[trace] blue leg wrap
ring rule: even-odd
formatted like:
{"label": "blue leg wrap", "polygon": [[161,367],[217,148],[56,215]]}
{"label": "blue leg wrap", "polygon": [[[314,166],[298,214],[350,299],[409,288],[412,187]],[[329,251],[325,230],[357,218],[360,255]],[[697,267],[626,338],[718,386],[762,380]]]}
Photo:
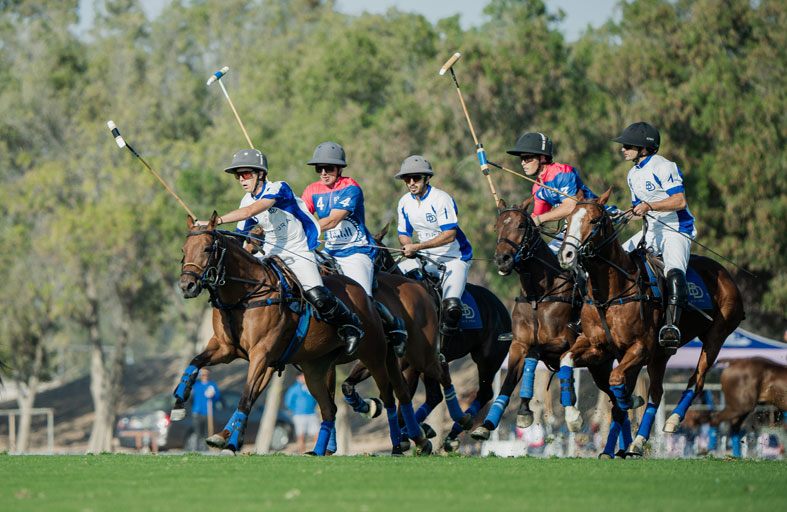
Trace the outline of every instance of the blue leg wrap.
{"label": "blue leg wrap", "polygon": [[731,435],[731,445],[733,456],[738,457],[742,457],[741,442],[742,431],[740,431]]}
{"label": "blue leg wrap", "polygon": [[232,424],[230,428],[231,434],[227,442],[226,446],[234,451],[239,451],[243,443],[243,439],[245,432],[247,415],[237,410],[236,410],[233,416]]}
{"label": "blue leg wrap", "polygon": [[313,450],[316,455],[321,456],[325,455],[331,432],[334,428],[335,422],[331,421],[322,421],[317,441]]}
{"label": "blue leg wrap", "polygon": [[485,420],[493,424],[496,429],[498,426],[503,413],[508,405],[510,398],[509,396],[499,395],[494,402],[489,411]]}
{"label": "blue leg wrap", "polygon": [[397,446],[401,444],[402,438],[401,428],[400,428],[398,419],[397,408],[395,407],[390,407],[386,409],[389,427],[389,431],[392,444],[392,446]]}
{"label": "blue leg wrap", "polygon": [[191,365],[186,368],[174,393],[175,397],[183,401],[187,400],[194,382],[199,372],[198,368],[192,365]]}
{"label": "blue leg wrap", "polygon": [[327,451],[334,453],[338,452],[337,451],[336,430],[335,426],[331,431],[327,446]]}
{"label": "blue leg wrap", "polygon": [[421,435],[421,430],[420,425],[417,421],[414,413],[412,403],[404,404],[399,406],[405,422],[406,432],[411,439],[415,439]]}
{"label": "blue leg wrap", "polygon": [[[471,418],[475,418],[478,413],[480,409],[480,403],[477,401],[473,401],[469,407],[465,410],[465,414],[470,414]],[[456,432],[459,433],[463,431],[462,426],[455,422],[452,427],[452,432]]]}
{"label": "blue leg wrap", "polygon": [[454,387],[451,385],[450,387],[444,390],[444,394],[451,419],[455,421],[459,421],[463,417],[464,413],[461,408],[458,401]]}
{"label": "blue leg wrap", "polygon": [[574,386],[573,371],[573,367],[567,366],[561,366],[557,374],[560,384],[561,391],[560,395],[561,399],[561,405],[565,407],[573,406],[575,402]]}
{"label": "blue leg wrap", "polygon": [[607,454],[614,457],[615,453],[615,448],[616,442],[618,438],[622,427],[620,423],[616,422],[612,422],[609,429],[608,436],[605,447],[603,453]]}
{"label": "blue leg wrap", "polygon": [[345,396],[344,399],[353,409],[356,412],[361,413],[365,413],[369,411],[369,406],[363,399],[355,389],[350,396]]}
{"label": "blue leg wrap", "polygon": [[624,411],[628,411],[630,408],[630,396],[626,388],[625,382],[621,384],[616,386],[610,387],[616,399],[618,406]]}
{"label": "blue leg wrap", "polygon": [[673,410],[673,414],[677,414],[682,422],[683,418],[684,420],[685,415],[695,396],[695,393],[693,389],[686,389],[683,393],[680,401],[677,407]]}
{"label": "blue leg wrap", "polygon": [[657,404],[652,403],[648,403],[638,430],[637,435],[642,436],[645,440],[649,439],[656,412],[658,408]]}
{"label": "blue leg wrap", "polygon": [[229,419],[227,423],[222,430],[226,430],[231,432],[235,421],[239,413],[237,409],[236,410],[233,414]]}
{"label": "blue leg wrap", "polygon": [[709,436],[708,446],[707,447],[708,451],[714,451],[717,449],[718,441],[718,428],[714,427],[711,427],[708,432]]}
{"label": "blue leg wrap", "polygon": [[619,447],[621,450],[625,450],[632,444],[631,423],[627,414],[621,426],[621,431],[619,437]]}
{"label": "blue leg wrap", "polygon": [[535,370],[538,363],[538,360],[534,358],[526,358],[525,360],[522,377],[522,381],[520,393],[520,398],[532,399],[534,392],[534,388]]}
{"label": "blue leg wrap", "polygon": [[427,402],[421,405],[415,414],[416,420],[419,424],[423,422],[433,409],[431,405]]}

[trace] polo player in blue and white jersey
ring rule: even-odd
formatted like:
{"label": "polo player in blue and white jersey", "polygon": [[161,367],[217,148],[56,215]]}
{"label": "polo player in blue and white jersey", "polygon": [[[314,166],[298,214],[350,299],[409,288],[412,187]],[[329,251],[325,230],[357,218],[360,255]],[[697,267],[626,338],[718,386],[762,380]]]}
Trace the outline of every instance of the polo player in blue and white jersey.
{"label": "polo player in blue and white jersey", "polygon": [[[646,246],[663,257],[668,299],[665,322],[659,332],[659,343],[671,354],[680,346],[680,332],[678,327],[682,309],[686,306],[687,294],[686,272],[690,255],[691,240],[696,237],[694,218],[688,208],[682,174],[676,163],[656,154],[660,144],[660,134],[654,126],[645,122],[638,122],[627,127],[614,141],[623,144],[622,151],[625,160],[635,163],[628,173],[627,181],[630,189],[633,206],[633,215],[642,218],[648,215],[660,221],[649,223],[645,240]],[[642,237],[641,231],[624,243],[624,249],[631,251],[636,248]]]}
{"label": "polo player in blue and white jersey", "polygon": [[[305,298],[313,305],[324,320],[338,326],[339,336],[345,341],[347,354],[354,353],[362,334],[360,320],[344,303],[333,295],[323,284],[313,251],[319,244],[320,228],[302,200],[295,195],[289,185],[284,181],[272,182],[267,181],[268,165],[266,156],[254,148],[238,151],[233,157],[232,164],[224,171],[234,175],[246,192],[237,209],[218,217],[217,225],[225,223],[237,222],[237,231],[246,234],[256,225],[260,225],[264,232],[263,250],[267,256],[275,255],[281,258],[294,273],[302,286]],[[206,221],[199,221],[198,225],[207,225]]]}
{"label": "polo player in blue and white jersey", "polygon": [[[463,309],[461,300],[472,258],[472,248],[458,224],[458,210],[456,204],[449,194],[429,184],[431,178],[434,174],[431,164],[423,156],[413,155],[405,159],[395,177],[404,181],[409,191],[400,199],[397,207],[398,217],[398,235],[405,257],[413,258],[419,250],[439,264],[445,264],[445,271],[442,278],[443,299],[441,305],[441,322],[440,329],[443,347],[447,338],[458,333]],[[400,269],[406,273],[419,267],[417,260],[409,259],[399,263]],[[428,273],[439,276],[439,270],[430,262],[425,268]],[[418,234],[418,243],[413,242],[413,233]]]}

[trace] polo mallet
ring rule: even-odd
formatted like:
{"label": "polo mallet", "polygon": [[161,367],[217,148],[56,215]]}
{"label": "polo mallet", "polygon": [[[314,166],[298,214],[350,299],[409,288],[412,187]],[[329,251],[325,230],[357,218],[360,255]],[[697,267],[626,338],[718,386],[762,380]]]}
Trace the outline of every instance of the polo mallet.
{"label": "polo mallet", "polygon": [[488,164],[499,169],[539,185],[544,188],[554,192],[567,198],[576,200],[575,196],[568,195],[561,191],[544,184],[535,179],[531,178],[527,175],[521,174],[513,170],[509,169],[491,161],[489,161]]}
{"label": "polo mallet", "polygon": [[214,81],[219,83],[224,95],[228,102],[234,114],[236,119],[240,126],[246,139],[249,144],[250,148],[255,149],[244,126],[236,110],[228,93],[221,80],[222,77],[229,71],[229,67],[226,66],[209,77],[206,83],[209,87]]}
{"label": "polo mallet", "polygon": [[455,53],[441,68],[439,74],[444,75],[446,71],[450,71],[452,77],[466,118],[474,141],[476,145],[479,162],[482,171],[487,179],[496,204],[499,202],[499,199],[489,173],[489,169],[488,164],[483,146],[478,140],[469,116],[453,67],[454,63],[461,57],[461,53]]}
{"label": "polo mallet", "polygon": [[167,190],[180,204],[195,221],[197,220],[197,216],[194,214],[151,166],[129,145],[126,142],[120,134],[118,129],[113,121],[109,119],[107,125],[115,139],[116,142],[119,148],[127,147],[132,154],[140,160],[145,166],[164,186]]}

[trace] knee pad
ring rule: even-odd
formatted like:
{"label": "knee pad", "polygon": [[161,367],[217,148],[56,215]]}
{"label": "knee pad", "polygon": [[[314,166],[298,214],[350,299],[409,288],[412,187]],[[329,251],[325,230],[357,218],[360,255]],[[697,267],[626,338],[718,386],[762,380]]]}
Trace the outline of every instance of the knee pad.
{"label": "knee pad", "polygon": [[668,303],[674,305],[683,306],[686,302],[688,294],[688,288],[685,273],[678,269],[672,268],[667,274],[666,279],[668,298]]}
{"label": "knee pad", "polygon": [[462,303],[460,299],[456,298],[443,299],[441,306],[442,318],[442,323],[449,327],[456,327],[460,323],[462,316]]}
{"label": "knee pad", "polygon": [[304,292],[305,298],[320,312],[324,311],[332,306],[336,300],[332,293],[324,286],[318,286]]}

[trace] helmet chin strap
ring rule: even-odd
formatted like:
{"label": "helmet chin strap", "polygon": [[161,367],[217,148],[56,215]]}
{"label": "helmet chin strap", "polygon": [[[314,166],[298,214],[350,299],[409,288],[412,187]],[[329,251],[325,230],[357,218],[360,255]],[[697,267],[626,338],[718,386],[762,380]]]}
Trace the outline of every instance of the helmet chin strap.
{"label": "helmet chin strap", "polygon": [[257,192],[258,193],[257,189],[258,189],[261,182],[260,178],[260,174],[263,173],[263,174],[262,182],[264,182],[266,174],[264,171],[260,171],[256,173],[255,184],[255,185],[253,189],[252,196],[256,196]]}
{"label": "helmet chin strap", "polygon": [[[642,148],[642,147],[638,149],[638,151],[637,156],[632,160],[635,165],[637,165],[641,159],[648,157],[647,148]],[[644,156],[643,152],[645,152]]]}

